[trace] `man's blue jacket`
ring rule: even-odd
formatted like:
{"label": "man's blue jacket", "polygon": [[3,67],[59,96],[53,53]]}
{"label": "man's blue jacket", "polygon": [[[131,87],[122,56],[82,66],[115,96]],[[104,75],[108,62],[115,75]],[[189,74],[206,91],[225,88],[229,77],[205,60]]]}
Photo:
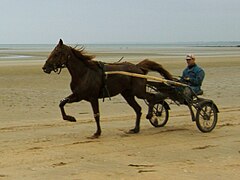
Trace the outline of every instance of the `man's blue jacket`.
{"label": "man's blue jacket", "polygon": [[201,87],[202,83],[205,76],[205,73],[203,69],[196,64],[192,65],[194,66],[189,66],[185,68],[182,74],[180,81],[189,85],[193,90],[197,95],[201,90],[202,92]]}

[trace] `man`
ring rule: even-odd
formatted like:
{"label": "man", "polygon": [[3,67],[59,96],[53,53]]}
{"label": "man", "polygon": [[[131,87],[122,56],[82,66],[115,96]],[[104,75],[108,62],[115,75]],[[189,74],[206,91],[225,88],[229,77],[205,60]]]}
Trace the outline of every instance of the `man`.
{"label": "man", "polygon": [[199,95],[203,94],[203,90],[202,92],[201,87],[205,74],[204,70],[195,63],[195,56],[193,54],[189,54],[186,56],[187,66],[183,71],[182,76],[180,80],[182,82],[189,85],[196,94]]}

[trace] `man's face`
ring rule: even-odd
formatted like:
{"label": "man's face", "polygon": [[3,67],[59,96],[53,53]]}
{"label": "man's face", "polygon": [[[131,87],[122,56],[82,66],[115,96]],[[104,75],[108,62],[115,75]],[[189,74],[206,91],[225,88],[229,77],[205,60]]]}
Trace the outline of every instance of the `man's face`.
{"label": "man's face", "polygon": [[186,61],[189,67],[190,66],[195,64],[195,59],[189,58],[187,58]]}

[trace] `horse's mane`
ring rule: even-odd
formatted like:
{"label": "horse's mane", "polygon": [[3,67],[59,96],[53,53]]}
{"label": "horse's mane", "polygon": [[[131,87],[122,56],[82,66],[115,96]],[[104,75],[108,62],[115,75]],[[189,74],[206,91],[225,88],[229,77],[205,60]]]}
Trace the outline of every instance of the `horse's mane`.
{"label": "horse's mane", "polygon": [[76,47],[72,48],[74,47],[70,47],[70,48],[72,52],[77,58],[78,59],[82,61],[87,67],[95,69],[97,66],[97,65],[96,61],[94,61],[92,60],[96,57],[93,55],[88,55],[87,52],[86,52],[84,47],[83,46],[79,48]]}

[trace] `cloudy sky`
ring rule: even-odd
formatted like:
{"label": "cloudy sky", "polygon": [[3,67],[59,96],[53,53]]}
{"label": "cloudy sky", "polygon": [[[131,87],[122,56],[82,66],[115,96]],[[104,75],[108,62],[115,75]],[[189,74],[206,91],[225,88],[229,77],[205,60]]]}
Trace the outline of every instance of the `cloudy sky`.
{"label": "cloudy sky", "polygon": [[36,44],[43,43],[57,43],[60,37],[67,43],[149,43],[189,42],[204,41],[240,41],[240,0],[0,0],[0,44],[23,43],[32,43]]}

